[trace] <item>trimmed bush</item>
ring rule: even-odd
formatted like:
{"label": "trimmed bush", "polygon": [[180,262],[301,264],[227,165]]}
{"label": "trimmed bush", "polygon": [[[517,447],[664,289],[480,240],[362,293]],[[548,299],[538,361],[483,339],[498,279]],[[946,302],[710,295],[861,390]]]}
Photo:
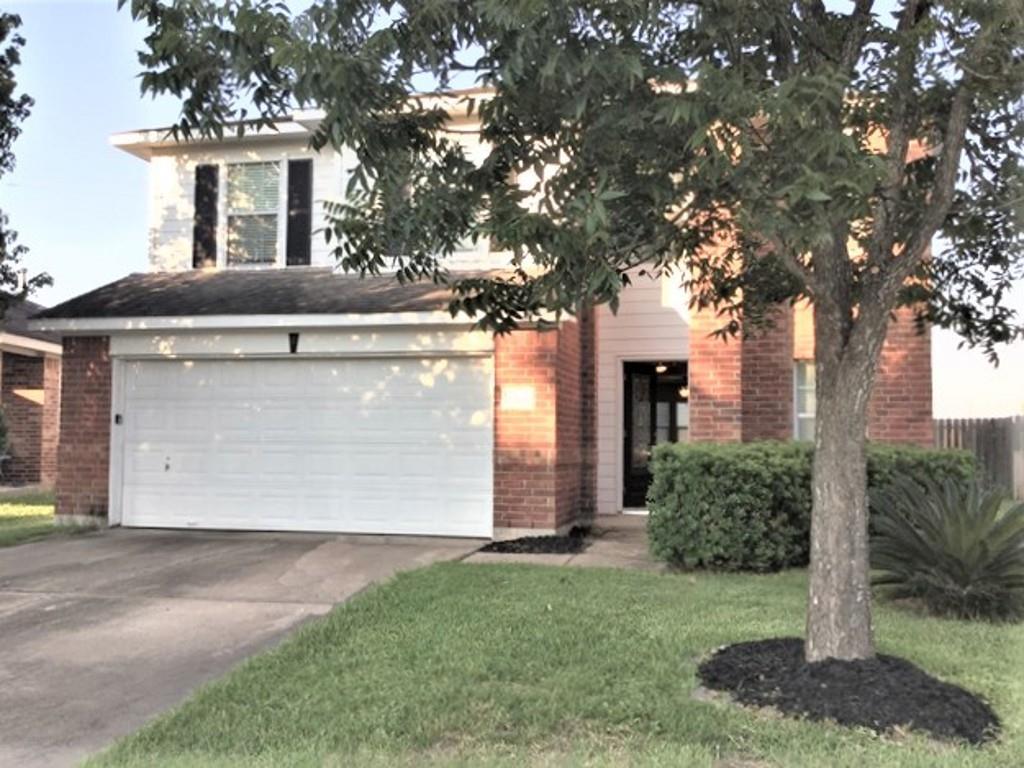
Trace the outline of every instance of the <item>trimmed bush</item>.
{"label": "trimmed bush", "polygon": [[[770,571],[807,564],[809,553],[813,445],[796,442],[716,443],[665,444],[655,449],[651,465],[653,479],[648,495],[648,530],[652,554],[677,566],[737,570]],[[911,446],[870,445],[868,451],[869,495],[902,477],[924,482],[934,479],[948,479],[957,484],[973,483],[976,473],[975,459],[969,452],[925,449]]]}
{"label": "trimmed bush", "polygon": [[877,572],[872,582],[894,598],[919,599],[931,614],[964,619],[1018,620],[1024,616],[1024,503],[1011,503],[1002,490],[989,490],[948,481],[920,483],[903,478],[875,494],[875,532],[871,540],[871,564]]}

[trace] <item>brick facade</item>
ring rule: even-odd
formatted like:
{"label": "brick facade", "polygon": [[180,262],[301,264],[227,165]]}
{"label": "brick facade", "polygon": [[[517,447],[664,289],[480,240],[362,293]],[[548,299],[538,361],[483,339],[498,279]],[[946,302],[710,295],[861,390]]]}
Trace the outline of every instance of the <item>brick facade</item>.
{"label": "brick facade", "polygon": [[919,444],[926,447],[933,445],[932,380],[930,333],[918,331],[912,309],[905,308],[898,311],[889,326],[869,407],[868,422],[868,438],[879,442]]}
{"label": "brick facade", "polygon": [[724,322],[712,310],[695,310],[690,315],[690,345],[688,371],[690,414],[690,440],[697,441],[729,442],[742,440],[743,401],[742,372],[742,339],[724,339],[711,335]]}
{"label": "brick facade", "polygon": [[[598,339],[592,312],[548,330],[524,329],[495,339],[494,484],[494,529],[563,529],[594,514],[597,461],[595,355]],[[725,341],[708,335],[721,321],[709,313],[692,314],[689,360],[690,434],[693,440],[729,441],[790,438],[793,427],[793,363],[808,346],[807,309],[781,310],[775,327],[761,335]],[[107,337],[68,337],[64,342],[60,421],[63,429],[58,453],[57,514],[103,516],[107,514],[111,401],[111,367]],[[918,334],[908,312],[893,323],[884,351],[870,413],[869,436],[877,441],[931,443],[930,336]],[[4,385],[15,381],[17,368],[4,369]]]}
{"label": "brick facade", "polygon": [[50,487],[54,483],[56,472],[56,451],[59,437],[60,381],[60,359],[52,356],[32,356],[3,352],[0,366],[0,396],[8,433],[8,453],[11,457],[4,470],[3,483],[15,485],[36,484]]}
{"label": "brick facade", "polygon": [[61,438],[58,451],[58,473],[56,487],[56,514],[69,516],[106,516],[108,503],[109,450],[111,410],[111,371],[108,337],[66,337],[63,342],[63,369],[61,385]]}
{"label": "brick facade", "polygon": [[495,423],[494,528],[557,530],[593,513],[594,504],[594,470],[596,466],[593,319],[589,311],[580,321],[564,321],[557,330],[522,330],[496,338],[495,360],[496,382]]}
{"label": "brick facade", "polygon": [[[789,439],[793,436],[793,372],[795,360],[814,360],[813,312],[808,304],[779,309],[774,327],[745,338],[732,338],[726,342],[708,335],[723,323],[710,312],[697,312],[692,316],[689,371],[691,396],[691,440],[725,442],[742,440]],[[874,441],[932,445],[932,395],[930,334],[917,329],[912,309],[900,310],[888,329],[869,410],[868,438]]]}
{"label": "brick facade", "polygon": [[784,440],[792,437],[794,430],[794,325],[792,307],[786,306],[778,309],[774,314],[774,324],[742,340],[742,439],[746,441],[771,439]]}
{"label": "brick facade", "polygon": [[580,396],[579,400],[581,449],[579,517],[584,520],[589,520],[596,514],[597,504],[597,476],[598,454],[597,431],[597,323],[595,310],[591,309],[579,317],[580,331]]}

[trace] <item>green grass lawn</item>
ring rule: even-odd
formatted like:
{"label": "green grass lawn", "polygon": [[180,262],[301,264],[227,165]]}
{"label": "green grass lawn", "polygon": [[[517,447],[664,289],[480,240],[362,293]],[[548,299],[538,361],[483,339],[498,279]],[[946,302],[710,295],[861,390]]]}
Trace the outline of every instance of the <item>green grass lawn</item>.
{"label": "green grass lawn", "polygon": [[36,492],[16,495],[0,495],[0,547],[17,544],[54,533],[57,529],[54,522],[54,502],[52,494]]}
{"label": "green grass lawn", "polygon": [[870,733],[786,719],[692,699],[697,659],[719,645],[742,640],[802,633],[806,580],[802,571],[771,575],[661,575],[605,570],[459,564],[454,562],[409,573],[363,595],[303,629],[281,648],[254,659],[93,762],[104,766],[187,766],[599,765],[715,766],[722,768],[852,766],[1010,766],[1024,762],[1024,626],[994,626],[922,618],[882,605],[876,613],[880,650],[910,658],[934,674],[986,695],[1005,723],[1002,742],[982,749],[939,745],[920,738],[882,739]]}

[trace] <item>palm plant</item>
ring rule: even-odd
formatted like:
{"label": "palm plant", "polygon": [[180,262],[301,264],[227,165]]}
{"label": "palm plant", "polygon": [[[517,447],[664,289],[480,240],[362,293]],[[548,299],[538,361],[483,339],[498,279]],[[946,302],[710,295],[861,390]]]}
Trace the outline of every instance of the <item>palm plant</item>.
{"label": "palm plant", "polygon": [[877,493],[872,500],[878,515],[873,519],[874,534],[871,540],[871,563],[875,573],[873,583],[884,588],[891,597],[919,599],[932,614],[969,619],[1010,620],[1024,618],[1024,503],[1011,504],[1000,490],[983,488],[976,484],[925,482],[901,478]]}

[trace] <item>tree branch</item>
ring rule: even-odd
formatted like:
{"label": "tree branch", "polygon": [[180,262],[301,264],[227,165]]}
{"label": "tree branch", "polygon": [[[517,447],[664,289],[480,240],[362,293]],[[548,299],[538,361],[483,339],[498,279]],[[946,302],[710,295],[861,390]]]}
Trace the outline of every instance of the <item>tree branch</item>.
{"label": "tree branch", "polygon": [[892,118],[886,128],[886,162],[885,179],[879,194],[879,199],[872,212],[873,229],[871,243],[867,256],[868,260],[876,264],[884,264],[890,259],[896,236],[890,225],[890,211],[902,198],[902,188],[911,136],[909,108],[914,86],[914,76],[918,58],[918,48],[916,42],[908,39],[909,32],[920,18],[918,11],[918,0],[908,0],[897,26],[897,33],[902,35],[897,53],[896,74],[891,96],[894,104]]}
{"label": "tree branch", "polygon": [[895,267],[886,278],[885,287],[890,291],[898,291],[930,246],[932,240],[948,214],[955,192],[955,185],[974,95],[963,80],[958,87],[952,103],[943,137],[942,151],[936,171],[933,193],[914,235],[895,258]]}
{"label": "tree branch", "polygon": [[791,251],[777,235],[769,234],[755,234],[754,238],[769,248],[771,253],[778,256],[789,272],[799,279],[806,285],[814,284],[815,277],[813,271]]}
{"label": "tree branch", "polygon": [[848,20],[849,30],[844,41],[840,61],[840,65],[845,72],[852,73],[860,57],[872,16],[871,12],[874,5],[874,0],[857,0],[853,11]]}
{"label": "tree branch", "polygon": [[891,264],[884,277],[881,294],[886,300],[893,300],[931,245],[932,240],[946,219],[955,194],[957,177],[974,99],[973,85],[976,79],[972,73],[973,63],[982,60],[987,53],[988,35],[982,32],[968,51],[962,69],[964,73],[956,88],[942,136],[941,148],[931,195],[914,234],[895,256],[890,258]]}

